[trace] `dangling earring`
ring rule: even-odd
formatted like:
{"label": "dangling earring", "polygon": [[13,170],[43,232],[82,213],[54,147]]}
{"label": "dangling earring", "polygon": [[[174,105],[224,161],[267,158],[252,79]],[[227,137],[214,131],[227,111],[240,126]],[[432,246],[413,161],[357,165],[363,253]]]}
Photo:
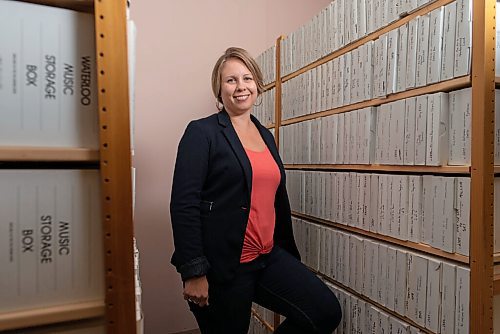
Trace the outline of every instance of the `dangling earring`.
{"label": "dangling earring", "polygon": [[222,111],[223,107],[224,107],[223,103],[221,103],[217,98],[215,104],[217,109],[220,111]]}
{"label": "dangling earring", "polygon": [[260,106],[262,104],[263,100],[263,98],[261,94],[260,94],[257,99],[258,100],[260,96],[260,102],[254,104],[254,106]]}

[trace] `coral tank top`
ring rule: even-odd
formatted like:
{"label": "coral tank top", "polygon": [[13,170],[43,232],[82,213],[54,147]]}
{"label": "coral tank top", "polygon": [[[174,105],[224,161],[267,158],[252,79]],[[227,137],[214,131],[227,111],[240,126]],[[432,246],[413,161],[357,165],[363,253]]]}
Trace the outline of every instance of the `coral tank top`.
{"label": "coral tank top", "polygon": [[279,185],[281,176],[280,171],[267,146],[264,151],[260,152],[245,149],[247,155],[250,161],[252,169],[252,186],[250,212],[244,240],[240,263],[244,263],[252,261],[261,254],[269,253],[273,247],[273,238],[275,223],[275,210],[274,206],[276,190]]}

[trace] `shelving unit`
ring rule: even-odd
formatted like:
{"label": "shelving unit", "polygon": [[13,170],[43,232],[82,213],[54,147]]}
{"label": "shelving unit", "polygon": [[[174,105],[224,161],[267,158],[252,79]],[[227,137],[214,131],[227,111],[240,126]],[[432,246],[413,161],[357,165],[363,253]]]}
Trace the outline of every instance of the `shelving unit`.
{"label": "shelving unit", "polygon": [[132,190],[129,105],[128,66],[127,59],[126,0],[29,0],[28,2],[76,10],[93,14],[95,18],[98,94],[99,121],[100,145],[99,150],[80,148],[8,147],[0,147],[0,163],[16,168],[17,162],[30,163],[49,162],[53,165],[68,163],[99,163],[101,186],[104,257],[105,261],[105,300],[85,303],[76,303],[30,310],[0,314],[0,330],[16,329],[85,319],[106,318],[107,333],[131,334],[136,332],[135,290],[133,256]]}
{"label": "shelving unit", "polygon": [[[285,76],[280,76],[280,66],[277,66],[277,80],[274,86],[276,90],[276,121],[274,125],[276,139],[278,143],[280,127],[331,115],[379,105],[416,96],[438,92],[448,92],[472,86],[472,143],[471,166],[432,166],[332,164],[285,164],[286,170],[323,171],[351,171],[374,172],[417,175],[428,174],[435,174],[447,176],[471,176],[470,223],[470,255],[466,256],[455,253],[449,253],[425,244],[404,241],[300,213],[293,212],[294,216],[324,226],[330,226],[350,234],[379,241],[421,254],[425,254],[470,268],[470,317],[469,332],[474,334],[493,333],[493,296],[500,293],[500,274],[493,274],[495,263],[500,263],[500,254],[493,254],[493,176],[500,173],[500,166],[494,166],[493,160],[495,87],[500,88],[500,78],[495,76],[495,0],[472,1],[472,61],[470,75],[460,77],[388,95],[383,98],[377,98],[283,120],[281,113],[281,92],[283,83],[349,52],[370,41],[374,41],[384,34],[453,1],[449,0],[438,0],[427,4],[394,22],[351,43]],[[392,316],[402,318],[401,316],[350,288],[324,277],[363,300],[376,305]],[[432,332],[406,318],[404,320],[426,333]],[[279,62],[280,53],[277,47],[277,58]],[[280,37],[277,46],[281,46]]]}

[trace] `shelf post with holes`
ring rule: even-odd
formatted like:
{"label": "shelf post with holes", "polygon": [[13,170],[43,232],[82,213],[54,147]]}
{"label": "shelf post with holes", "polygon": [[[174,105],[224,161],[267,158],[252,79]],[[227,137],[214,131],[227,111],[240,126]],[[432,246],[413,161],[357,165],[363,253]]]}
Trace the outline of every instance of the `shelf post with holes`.
{"label": "shelf post with holes", "polygon": [[96,44],[97,54],[100,138],[100,153],[102,186],[105,260],[106,316],[108,333],[125,334],[136,334],[133,250],[132,182],[131,175],[131,159],[128,76],[126,13],[126,0],[95,0]]}
{"label": "shelf post with holes", "polygon": [[493,158],[494,144],[495,74],[495,1],[491,0],[473,1],[472,56],[472,134],[471,199],[471,230],[470,267],[471,271],[470,290],[470,332],[474,334],[487,333],[493,333],[493,198],[494,164]]}

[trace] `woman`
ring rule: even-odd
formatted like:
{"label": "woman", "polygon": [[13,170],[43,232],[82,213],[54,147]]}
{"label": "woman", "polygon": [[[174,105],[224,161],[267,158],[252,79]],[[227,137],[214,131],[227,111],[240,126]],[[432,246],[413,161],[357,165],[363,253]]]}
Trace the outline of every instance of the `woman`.
{"label": "woman", "polygon": [[287,317],[274,333],[331,333],[339,324],[341,316],[340,306],[334,294],[311,272],[299,260],[299,254],[293,238],[290,207],[285,186],[285,171],[277,150],[272,134],[251,115],[253,105],[263,90],[262,74],[255,61],[244,49],[230,48],[217,60],[212,75],[212,87],[220,112],[189,124],[179,144],[174,176],[170,206],[175,248],[172,260],[184,283],[184,296],[203,334],[242,334],[248,332],[252,301]]}

